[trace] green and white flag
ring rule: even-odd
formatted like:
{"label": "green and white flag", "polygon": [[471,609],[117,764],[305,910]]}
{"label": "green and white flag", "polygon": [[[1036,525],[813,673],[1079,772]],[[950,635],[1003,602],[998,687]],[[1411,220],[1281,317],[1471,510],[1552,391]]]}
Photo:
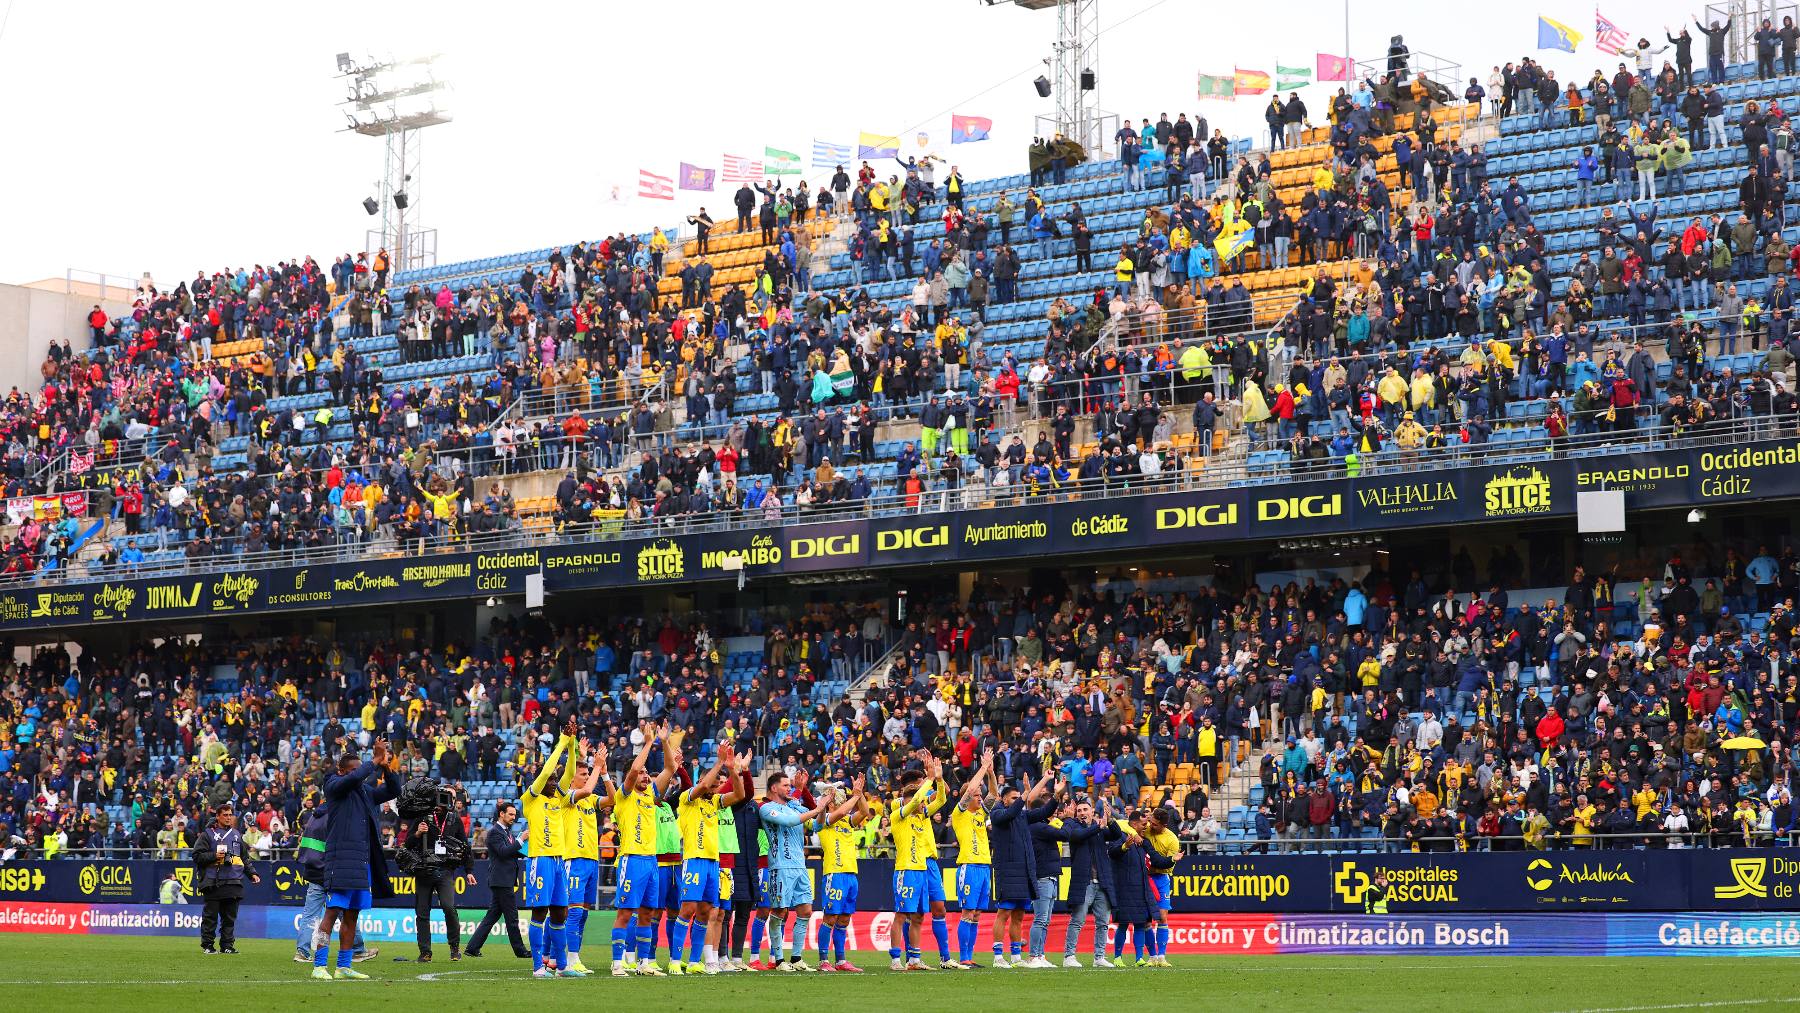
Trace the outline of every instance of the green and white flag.
{"label": "green and white flag", "polygon": [[1300,68],[1277,65],[1277,91],[1287,91],[1304,87],[1312,83],[1313,72],[1312,68]]}
{"label": "green and white flag", "polygon": [[1218,76],[1201,73],[1198,77],[1198,98],[1203,99],[1214,98],[1230,100],[1235,97],[1235,80],[1233,76],[1226,75]]}
{"label": "green and white flag", "polygon": [[830,374],[832,388],[837,395],[846,396],[853,391],[855,383],[855,376],[852,370],[847,369],[841,372]]}
{"label": "green and white flag", "polygon": [[800,158],[797,154],[765,146],[764,172],[771,176],[788,175],[797,175],[802,173]]}

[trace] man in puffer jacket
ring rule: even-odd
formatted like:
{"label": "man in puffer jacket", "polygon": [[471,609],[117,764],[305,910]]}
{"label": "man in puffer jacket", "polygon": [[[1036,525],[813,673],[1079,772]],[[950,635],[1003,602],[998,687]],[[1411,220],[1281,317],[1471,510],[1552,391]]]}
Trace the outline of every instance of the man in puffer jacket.
{"label": "man in puffer jacket", "polygon": [[[325,837],[329,819],[329,811],[316,790],[309,792],[298,820],[300,835],[298,855],[301,879],[306,885],[303,911],[297,923],[295,962],[306,963],[313,962],[313,934],[324,913],[327,894],[325,886]],[[359,924],[354,943],[354,961],[360,962],[378,955],[378,948],[366,946]]]}

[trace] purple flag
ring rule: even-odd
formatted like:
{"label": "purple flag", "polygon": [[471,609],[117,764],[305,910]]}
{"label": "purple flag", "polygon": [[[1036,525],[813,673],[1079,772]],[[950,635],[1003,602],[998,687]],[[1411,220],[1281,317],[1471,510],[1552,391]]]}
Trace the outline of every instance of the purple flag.
{"label": "purple flag", "polygon": [[715,170],[696,166],[683,162],[680,166],[678,178],[679,182],[679,188],[683,190],[710,191],[714,190]]}

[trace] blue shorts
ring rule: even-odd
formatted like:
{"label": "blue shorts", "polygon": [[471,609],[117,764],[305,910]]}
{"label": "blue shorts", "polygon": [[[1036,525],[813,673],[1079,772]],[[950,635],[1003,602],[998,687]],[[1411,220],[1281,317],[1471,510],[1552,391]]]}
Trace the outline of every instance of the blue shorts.
{"label": "blue shorts", "polygon": [[788,910],[813,903],[813,886],[810,871],[806,869],[771,869],[769,871],[769,906],[773,909]]}
{"label": "blue shorts", "polygon": [[372,891],[368,889],[359,890],[334,890],[327,893],[326,907],[340,909],[346,911],[360,911],[373,907]]}
{"label": "blue shorts", "polygon": [[662,908],[669,911],[678,911],[681,901],[681,868],[680,864],[668,865],[658,864],[658,895]]}
{"label": "blue shorts", "polygon": [[994,902],[993,906],[995,910],[1004,911],[1020,911],[1031,910],[1033,906],[1031,902],[1026,901],[1008,900],[1000,900]]}
{"label": "blue shorts", "polygon": [[855,873],[832,873],[825,876],[824,888],[825,896],[824,915],[847,915],[856,913],[859,889],[859,876]]}
{"label": "blue shorts", "polygon": [[992,870],[990,865],[980,864],[958,865],[956,872],[958,903],[962,911],[977,912],[990,910],[992,906]]}
{"label": "blue shorts", "polygon": [[1154,896],[1149,898],[1151,910],[1156,914],[1166,914],[1170,909],[1170,901],[1172,893],[1172,882],[1170,874],[1151,874],[1150,879],[1153,887]]}
{"label": "blue shorts", "polygon": [[894,874],[894,884],[895,912],[900,914],[923,913],[927,911],[929,906],[929,893],[928,880],[930,873],[926,870],[897,870]]}
{"label": "blue shorts", "polygon": [[752,895],[754,908],[769,908],[769,900],[770,890],[768,869],[765,865],[757,870],[754,878]]}
{"label": "blue shorts", "polygon": [[617,867],[617,883],[614,908],[620,911],[659,908],[661,904],[659,889],[660,881],[655,857],[647,855],[627,855],[620,858]]}
{"label": "blue shorts", "polygon": [[569,903],[569,871],[564,858],[547,856],[532,856],[525,867],[524,890],[522,906],[530,909],[565,906]]}
{"label": "blue shorts", "polygon": [[599,898],[599,864],[596,859],[582,858],[571,858],[567,860],[567,903],[572,906],[597,907]]}
{"label": "blue shorts", "polygon": [[679,901],[684,904],[692,902],[715,905],[719,896],[720,870],[718,861],[714,859],[692,858],[685,860],[680,868],[680,880]]}
{"label": "blue shorts", "polygon": [[721,866],[718,871],[718,879],[719,883],[718,898],[714,905],[720,910],[731,912],[734,888],[734,869]]}
{"label": "blue shorts", "polygon": [[926,862],[928,901],[935,902],[941,904],[947,900],[946,896],[941,868],[937,860],[929,857]]}

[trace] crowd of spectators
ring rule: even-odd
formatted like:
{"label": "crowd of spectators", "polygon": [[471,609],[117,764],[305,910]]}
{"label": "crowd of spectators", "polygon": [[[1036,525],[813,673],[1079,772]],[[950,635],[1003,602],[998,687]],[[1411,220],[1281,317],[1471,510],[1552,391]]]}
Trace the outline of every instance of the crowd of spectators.
{"label": "crowd of spectators", "polygon": [[[790,614],[754,613],[740,632],[703,617],[636,617],[595,625],[552,626],[532,620],[496,621],[483,637],[422,647],[383,640],[336,642],[302,639],[193,642],[179,638],[137,644],[121,656],[76,655],[65,645],[37,650],[0,672],[0,846],[7,857],[143,852],[180,858],[212,808],[229,801],[257,825],[248,847],[261,854],[292,845],[301,807],[331,767],[340,739],[367,745],[380,736],[394,745],[403,777],[435,776],[455,784],[529,781],[566,719],[576,716],[591,739],[611,746],[615,762],[628,764],[643,721],[681,729],[694,741],[732,739],[781,760],[821,756],[817,731],[829,726],[826,698],[814,691],[822,680],[848,681],[887,649],[891,631],[878,609],[830,604]],[[763,663],[746,683],[721,682],[728,631],[758,638]],[[214,689],[213,670],[230,665],[236,688]],[[466,793],[460,811],[470,819]]]}
{"label": "crowd of spectators", "polygon": [[[148,284],[127,320],[90,319],[94,349],[53,346],[39,395],[11,394],[5,409],[7,492],[91,490],[90,514],[118,518],[90,548],[87,518],[31,522],[8,539],[5,572],[65,568],[77,554],[99,573],[226,553],[449,538],[523,526],[503,475],[562,469],[552,517],[558,525],[734,513],[759,521],[878,503],[913,509],[1083,485],[1171,481],[1241,428],[1248,447],[1354,471],[1388,458],[1481,444],[1520,426],[1555,451],[1579,439],[1628,438],[1648,418],[1674,436],[1767,419],[1791,427],[1799,418],[1786,270],[1800,266],[1780,235],[1792,130],[1778,103],[1745,105],[1744,216],[1736,225],[1715,214],[1669,224],[1655,198],[1604,207],[1594,243],[1558,278],[1525,182],[1488,180],[1486,154],[1439,120],[1462,119],[1441,87],[1402,66],[1342,89],[1325,104],[1326,138],[1308,184],[1278,187],[1270,154],[1239,154],[1203,117],[1163,116],[1117,132],[1125,189],[1168,188],[1116,255],[1097,250],[1082,203],[1040,194],[1088,155],[1061,138],[1033,150],[1037,180],[977,211],[959,168],[928,158],[839,172],[814,192],[746,185],[734,197],[742,227],[763,226],[762,259],[749,285],[715,286],[713,260],[689,256],[674,273],[680,292],[659,296],[669,236],[615,237],[558,251],[509,282],[389,286],[386,254],[201,275],[165,293]],[[1574,166],[1592,182],[1665,173],[1678,190],[1681,166],[1620,161],[1648,146],[1694,145],[1633,95],[1673,98],[1692,133],[1723,113],[1716,82],[1691,90],[1691,40],[1660,68],[1646,43],[1636,66],[1568,90],[1530,59],[1502,68],[1462,99],[1497,97],[1503,114],[1553,108],[1596,121],[1601,151]],[[1114,283],[1049,301],[1042,352],[987,341],[986,308],[1016,300],[1020,268],[1071,237],[1078,272],[1109,269]],[[804,226],[811,209],[850,217],[852,285],[817,288]],[[1297,302],[1266,335],[1245,272],[1299,265],[1309,273]],[[1307,112],[1293,97],[1279,105],[1282,149],[1301,141]],[[387,382],[397,365],[448,361],[453,373]],[[871,298],[868,281],[912,278],[911,298]],[[1733,281],[1775,274],[1769,295],[1741,298]],[[392,328],[399,352],[368,352],[366,339]],[[773,397],[774,411],[742,411],[742,392]],[[942,237],[915,244],[918,224],[941,217]],[[249,340],[255,347],[215,359],[212,347]],[[1366,275],[1335,268],[1353,258],[1369,265]]]}
{"label": "crowd of spectators", "polygon": [[[1791,548],[1743,544],[1632,562],[1642,581],[1583,567],[1541,600],[1526,600],[1527,569],[1513,550],[1495,548],[1483,572],[1462,548],[1437,576],[1369,570],[1358,580],[1237,588],[1148,577],[1081,588],[977,582],[966,600],[939,599],[892,626],[875,604],[817,607],[790,615],[752,614],[741,630],[697,617],[628,618],[596,627],[502,619],[478,638],[428,646],[310,641],[142,644],[121,657],[74,656],[64,647],[41,649],[0,680],[0,816],[15,854],[52,855],[103,848],[175,848],[202,804],[230,800],[259,823],[255,849],[282,846],[322,758],[339,737],[395,742],[405,774],[518,785],[570,716],[623,764],[651,720],[826,780],[863,772],[877,787],[924,749],[964,776],[990,747],[1002,778],[1029,782],[1048,769],[1105,808],[1156,802],[1180,808],[1182,834],[1194,848],[1292,849],[1379,839],[1392,849],[1760,846],[1793,833],[1800,561]],[[818,694],[819,681],[850,679],[892,646],[886,679],[861,701]],[[746,680],[725,680],[729,633],[760,638],[758,670]],[[1222,789],[1251,807],[1232,838],[1212,804]],[[236,689],[212,691],[212,666],[235,664]]]}

